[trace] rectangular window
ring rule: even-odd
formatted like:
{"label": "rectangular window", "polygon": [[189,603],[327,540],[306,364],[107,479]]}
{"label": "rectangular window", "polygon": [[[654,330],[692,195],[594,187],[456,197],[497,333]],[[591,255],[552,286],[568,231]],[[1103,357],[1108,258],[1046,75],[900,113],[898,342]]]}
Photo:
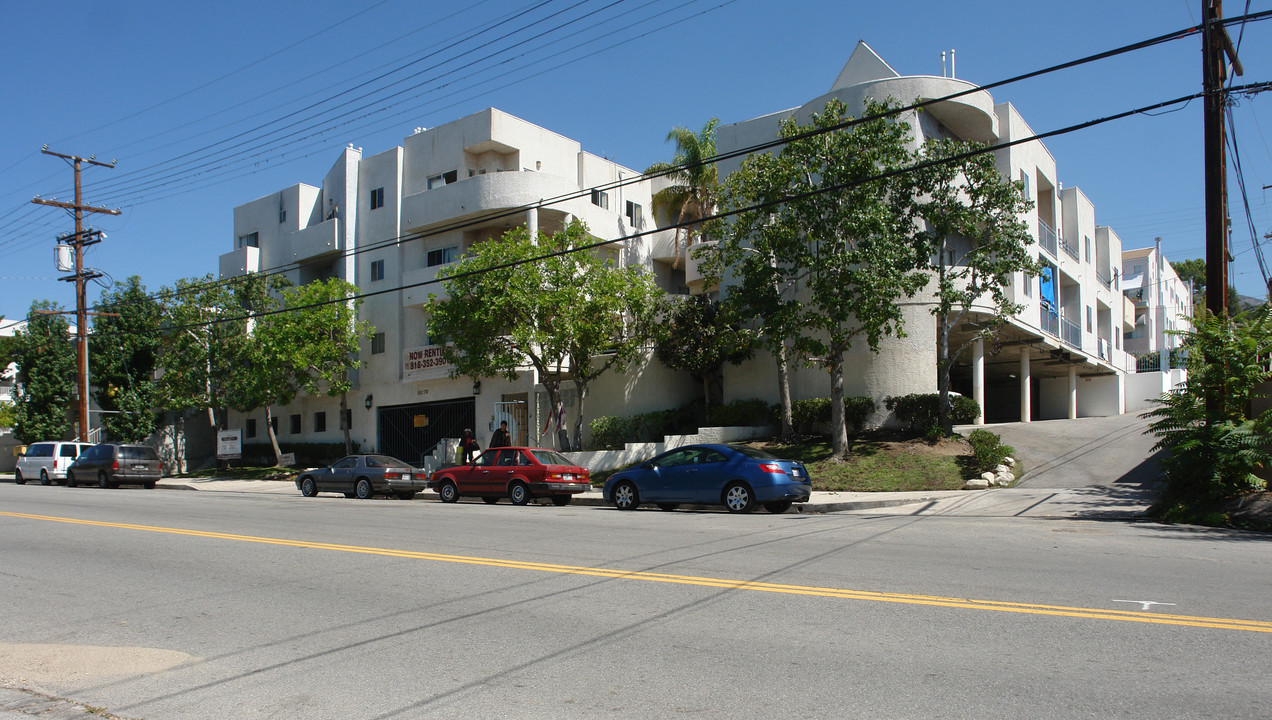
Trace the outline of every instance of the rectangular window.
{"label": "rectangular window", "polygon": [[636,227],[641,220],[641,206],[638,204],[630,201],[626,201],[625,214],[631,227]]}
{"label": "rectangular window", "polygon": [[290,416],[290,434],[300,434],[302,426],[301,414],[294,414]]}
{"label": "rectangular window", "polygon": [[1115,347],[1120,350],[1121,348],[1121,343],[1122,333],[1121,328],[1116,328],[1114,331]]}
{"label": "rectangular window", "polygon": [[1086,306],[1086,332],[1093,332],[1093,310],[1091,306]]}
{"label": "rectangular window", "polygon": [[326,429],[326,421],[325,412],[315,412],[314,417],[314,432],[324,432]]}
{"label": "rectangular window", "polygon": [[373,335],[371,343],[371,354],[383,354],[385,351],[385,332],[380,332]]}
{"label": "rectangular window", "polygon": [[237,248],[249,247],[259,247],[259,239],[258,232],[252,232],[238,237]]}
{"label": "rectangular window", "polygon": [[609,209],[608,193],[598,190],[591,190],[591,200],[592,204],[605,209]]}
{"label": "rectangular window", "polygon": [[457,181],[458,177],[457,169],[448,172],[427,178],[427,189],[432,190]]}
{"label": "rectangular window", "polygon": [[1030,179],[1028,173],[1022,169],[1020,175],[1022,187],[1022,194],[1025,199],[1032,200],[1030,185]]}
{"label": "rectangular window", "polygon": [[286,209],[280,208],[279,213],[279,224],[286,222]]}
{"label": "rectangular window", "polygon": [[1091,240],[1089,236],[1084,236],[1085,254],[1085,261],[1089,263],[1091,260]]}
{"label": "rectangular window", "polygon": [[1027,297],[1032,297],[1033,293],[1032,289],[1033,283],[1033,277],[1027,273],[1022,273],[1023,281],[1023,294]]}
{"label": "rectangular window", "polygon": [[371,281],[378,281],[384,279],[384,260],[378,260],[371,263]]}
{"label": "rectangular window", "polygon": [[255,418],[248,418],[245,423],[246,438],[254,438],[257,434],[257,426]]}
{"label": "rectangular window", "polygon": [[428,251],[426,263],[428,267],[432,267],[447,264],[455,261],[458,254],[458,247],[452,246]]}
{"label": "rectangular window", "polygon": [[370,191],[370,209],[373,210],[383,207],[384,203],[384,188],[380,187]]}

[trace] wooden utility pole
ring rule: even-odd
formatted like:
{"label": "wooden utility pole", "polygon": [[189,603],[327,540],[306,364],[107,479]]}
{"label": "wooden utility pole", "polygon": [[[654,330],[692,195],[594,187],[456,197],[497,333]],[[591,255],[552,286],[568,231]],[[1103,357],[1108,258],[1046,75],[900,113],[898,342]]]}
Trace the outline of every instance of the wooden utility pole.
{"label": "wooden utility pole", "polygon": [[1228,264],[1230,260],[1227,241],[1228,235],[1225,130],[1224,125],[1227,99],[1224,85],[1227,75],[1225,61],[1231,61],[1235,74],[1242,75],[1243,71],[1226,29],[1222,24],[1222,0],[1203,0],[1202,42],[1203,46],[1204,134],[1204,170],[1206,221],[1206,265],[1207,309],[1216,316],[1227,312]]}
{"label": "wooden utility pole", "polygon": [[101,273],[85,273],[83,261],[84,246],[100,242],[100,233],[95,231],[85,232],[83,224],[84,211],[119,216],[120,210],[84,205],[82,197],[81,174],[82,164],[87,163],[113,169],[114,163],[104,163],[94,160],[95,156],[85,158],[52,152],[45,145],[41,152],[70,161],[74,170],[74,202],[70,203],[34,198],[33,203],[63,208],[74,212],[75,230],[68,242],[74,249],[75,274],[59,279],[76,282],[76,324],[78,399],[78,440],[86,443],[89,438],[90,423],[87,333],[87,319],[86,282]]}

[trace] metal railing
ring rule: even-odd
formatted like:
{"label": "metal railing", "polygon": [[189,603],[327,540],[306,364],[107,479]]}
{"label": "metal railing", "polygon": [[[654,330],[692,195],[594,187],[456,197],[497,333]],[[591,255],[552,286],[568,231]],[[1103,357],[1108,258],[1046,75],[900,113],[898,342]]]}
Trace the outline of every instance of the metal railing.
{"label": "metal railing", "polygon": [[1053,257],[1057,257],[1057,239],[1055,231],[1040,219],[1038,223],[1039,243],[1043,249],[1049,252]]}
{"label": "metal railing", "polygon": [[1096,272],[1096,276],[1100,283],[1107,289],[1111,289],[1111,284],[1110,279],[1097,270]]}
{"label": "metal railing", "polygon": [[1080,255],[1076,247],[1075,248],[1061,238],[1059,242],[1065,253],[1071,257],[1072,259],[1080,261]]}
{"label": "metal railing", "polygon": [[1058,316],[1056,312],[1044,304],[1039,304],[1040,312],[1039,327],[1045,332],[1053,336],[1059,337]]}
{"label": "metal railing", "polygon": [[1080,350],[1082,332],[1080,326],[1067,318],[1061,318],[1061,328],[1062,332],[1061,339],[1063,343]]}

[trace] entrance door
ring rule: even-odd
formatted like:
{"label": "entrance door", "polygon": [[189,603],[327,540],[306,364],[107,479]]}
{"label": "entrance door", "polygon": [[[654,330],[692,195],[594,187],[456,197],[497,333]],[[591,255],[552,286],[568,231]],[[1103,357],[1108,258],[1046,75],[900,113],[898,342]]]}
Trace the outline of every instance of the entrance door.
{"label": "entrance door", "polygon": [[423,464],[422,458],[432,452],[442,438],[460,438],[464,429],[473,429],[475,422],[475,398],[469,398],[379,408],[379,447],[382,453],[395,457],[418,466]]}
{"label": "entrance door", "polygon": [[495,403],[495,416],[493,426],[498,429],[501,421],[508,421],[512,445],[522,447],[528,446],[529,440],[528,407],[528,393],[503,394],[500,402]]}

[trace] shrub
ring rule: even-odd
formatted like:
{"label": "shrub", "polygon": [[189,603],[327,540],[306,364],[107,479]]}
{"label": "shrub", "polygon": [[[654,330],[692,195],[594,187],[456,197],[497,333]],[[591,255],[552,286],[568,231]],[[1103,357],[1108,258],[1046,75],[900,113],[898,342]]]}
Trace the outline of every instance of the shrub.
{"label": "shrub", "polygon": [[974,458],[974,466],[976,474],[991,471],[997,466],[1003,463],[1004,459],[1012,455],[1014,449],[1007,445],[1002,444],[1000,436],[992,432],[981,429],[975,429],[969,434],[967,439],[973,450]]}
{"label": "shrub", "polygon": [[759,399],[747,399],[743,400],[735,400],[729,403],[711,408],[708,417],[708,426],[745,426],[770,424],[773,410],[769,404]]}
{"label": "shrub", "polygon": [[592,449],[619,449],[633,434],[634,427],[633,418],[623,418],[612,416],[604,416],[593,419],[589,424],[590,429],[591,445]]}
{"label": "shrub", "polygon": [[876,410],[876,405],[873,399],[867,396],[849,396],[844,398],[845,410],[845,419],[852,432],[859,432],[867,420]]}
{"label": "shrub", "polygon": [[829,398],[814,398],[802,400],[793,401],[791,405],[792,415],[792,424],[796,432],[807,433],[815,432],[818,427],[830,422],[831,415]]}
{"label": "shrub", "polygon": [[[890,397],[885,400],[885,405],[888,410],[894,412],[898,420],[905,424],[913,433],[927,435],[935,428],[940,434],[939,394],[931,393]],[[979,415],[979,405],[973,400],[964,396],[950,394],[951,412],[950,416],[952,424],[963,424],[971,422]]]}

